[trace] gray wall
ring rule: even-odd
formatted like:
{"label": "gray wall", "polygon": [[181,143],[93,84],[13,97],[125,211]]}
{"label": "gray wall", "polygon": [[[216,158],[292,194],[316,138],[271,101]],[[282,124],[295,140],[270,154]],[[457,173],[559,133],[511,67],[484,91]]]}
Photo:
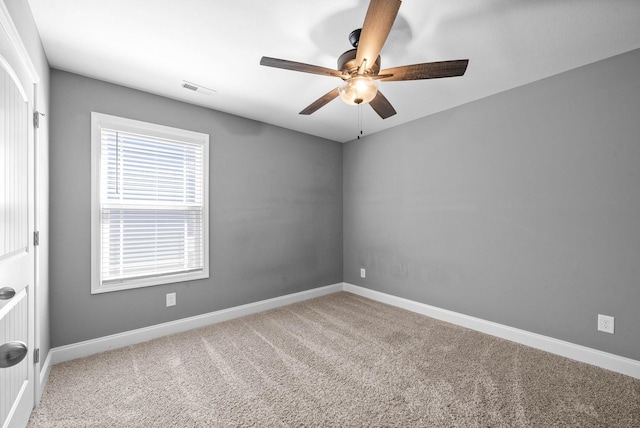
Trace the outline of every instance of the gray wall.
{"label": "gray wall", "polygon": [[[347,282],[639,360],[640,274],[640,80],[636,71],[640,65],[640,51],[634,51],[342,145],[332,142],[52,69],[51,151],[51,337],[54,347],[338,282]],[[211,137],[211,279],[96,295],[90,295],[90,168],[89,115],[92,110],[209,133]],[[615,336],[595,331],[598,312],[616,317]],[[178,306],[165,309],[164,294],[178,292]],[[359,278],[359,267],[367,268],[367,279]]]}
{"label": "gray wall", "polygon": [[[51,70],[51,83],[51,344],[55,347],[327,285],[342,282],[342,145],[334,142],[56,70]],[[90,295],[90,111],[109,114],[207,133],[210,137],[210,279],[94,295]],[[177,306],[165,308],[165,293],[177,291]]]}
{"label": "gray wall", "polygon": [[[49,225],[49,166],[48,157],[49,153],[48,124],[47,115],[41,119],[40,128],[36,131],[37,143],[36,157],[37,175],[36,227],[40,233],[40,246],[36,248],[36,321],[37,325],[35,341],[35,346],[40,349],[40,366],[44,363],[50,348],[49,325],[49,251],[48,247]],[[40,112],[48,113],[50,85],[49,80],[49,66],[32,13],[27,2],[23,0],[3,0],[17,29],[40,80],[37,84],[36,107]]]}
{"label": "gray wall", "polygon": [[[346,144],[344,151],[344,281],[405,298],[640,360],[640,89],[640,50],[635,51],[524,86]],[[597,331],[597,313],[615,316],[615,336]],[[359,278],[359,268],[367,268],[367,279]]]}

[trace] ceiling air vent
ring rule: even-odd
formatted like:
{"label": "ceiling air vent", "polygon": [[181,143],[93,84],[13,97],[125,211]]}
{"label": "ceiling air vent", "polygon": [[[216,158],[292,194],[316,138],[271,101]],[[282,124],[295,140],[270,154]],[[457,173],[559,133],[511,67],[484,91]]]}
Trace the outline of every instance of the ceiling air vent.
{"label": "ceiling air vent", "polygon": [[217,92],[213,90],[187,81],[183,81],[182,87],[191,91],[197,92],[202,94],[205,95],[210,95]]}

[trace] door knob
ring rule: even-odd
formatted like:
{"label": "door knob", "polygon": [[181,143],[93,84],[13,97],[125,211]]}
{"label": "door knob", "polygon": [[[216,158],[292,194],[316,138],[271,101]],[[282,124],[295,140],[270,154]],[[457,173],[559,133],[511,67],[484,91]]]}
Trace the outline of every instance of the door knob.
{"label": "door knob", "polygon": [[0,346],[0,368],[8,368],[18,364],[22,361],[27,354],[28,350],[26,345],[22,342],[16,341],[11,341],[13,342],[8,342]]}
{"label": "door knob", "polygon": [[9,287],[2,287],[4,288],[0,288],[0,300],[8,300],[14,297],[16,293],[14,289]]}

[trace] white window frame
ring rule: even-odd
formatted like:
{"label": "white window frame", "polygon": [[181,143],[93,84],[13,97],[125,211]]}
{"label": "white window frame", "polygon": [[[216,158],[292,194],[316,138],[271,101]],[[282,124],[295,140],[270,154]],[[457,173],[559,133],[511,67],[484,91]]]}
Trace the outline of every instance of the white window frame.
{"label": "white window frame", "polygon": [[[99,113],[91,112],[91,166],[92,170],[91,179],[91,293],[93,294],[194,280],[208,278],[209,272],[209,135],[201,133]],[[204,265],[202,270],[153,277],[147,277],[130,279],[102,284],[101,271],[101,202],[100,198],[101,186],[101,128],[104,128],[192,144],[201,144],[203,148],[203,197],[204,211],[203,215]]]}

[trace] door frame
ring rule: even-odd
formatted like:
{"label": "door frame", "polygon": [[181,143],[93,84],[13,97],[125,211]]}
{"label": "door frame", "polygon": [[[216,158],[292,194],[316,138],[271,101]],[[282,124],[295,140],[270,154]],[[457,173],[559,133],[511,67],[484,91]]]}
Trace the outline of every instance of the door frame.
{"label": "door frame", "polygon": [[[39,212],[38,195],[43,183],[42,178],[38,174],[36,168],[38,164],[38,133],[31,122],[29,129],[29,137],[32,142],[32,146],[28,152],[30,172],[28,177],[30,190],[32,198],[29,202],[30,227],[33,229],[29,231],[29,251],[33,252],[33,265],[34,271],[32,275],[33,281],[31,291],[33,295],[30,305],[29,325],[31,340],[31,344],[28,357],[32,364],[31,368],[34,397],[34,405],[38,404],[43,391],[44,385],[41,378],[41,371],[43,363],[41,358],[39,363],[33,363],[34,350],[40,348],[41,329],[38,313],[38,296],[40,289],[38,255],[38,247],[34,245],[32,237],[39,224]],[[23,89],[31,92],[32,101],[29,106],[33,109],[29,114],[36,110],[38,105],[38,89],[41,79],[21,38],[18,30],[4,1],[0,0],[0,30],[7,34],[9,43],[12,47],[23,70],[27,75],[32,85]]]}

